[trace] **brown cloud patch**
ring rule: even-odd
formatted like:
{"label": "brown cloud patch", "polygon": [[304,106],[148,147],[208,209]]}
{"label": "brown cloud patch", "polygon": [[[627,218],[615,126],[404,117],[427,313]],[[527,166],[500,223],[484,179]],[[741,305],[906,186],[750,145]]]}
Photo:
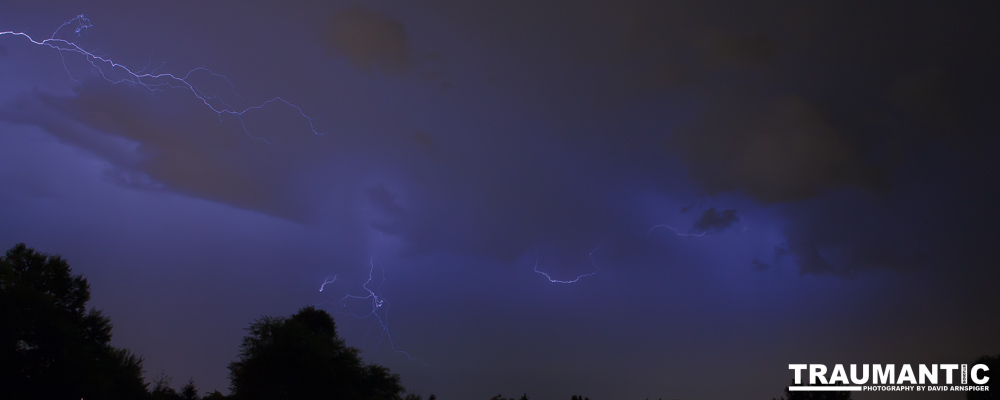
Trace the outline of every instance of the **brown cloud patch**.
{"label": "brown cloud patch", "polygon": [[704,62],[708,65],[752,66],[765,64],[771,60],[776,51],[777,45],[772,39],[760,31],[747,35],[739,35],[717,30],[710,32],[704,36],[700,43]]}
{"label": "brown cloud patch", "polygon": [[767,203],[797,200],[813,196],[830,187],[852,184],[870,186],[877,182],[878,172],[864,163],[861,152],[850,138],[829,124],[820,111],[799,97],[785,96],[763,104],[742,102],[710,109],[693,123],[679,129],[669,141],[670,150],[688,164],[690,176],[710,194],[740,191],[759,201]]}
{"label": "brown cloud patch", "polygon": [[361,6],[354,6],[338,12],[333,16],[327,40],[328,45],[338,54],[345,57],[358,68],[369,71],[377,69],[393,72],[399,72],[410,68],[412,64],[408,38],[403,23],[378,12],[368,10]]}

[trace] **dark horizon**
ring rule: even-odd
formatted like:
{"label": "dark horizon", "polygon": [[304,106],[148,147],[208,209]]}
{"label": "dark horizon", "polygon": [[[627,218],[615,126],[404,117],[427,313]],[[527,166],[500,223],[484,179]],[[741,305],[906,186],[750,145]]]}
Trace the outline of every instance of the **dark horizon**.
{"label": "dark horizon", "polygon": [[[1000,352],[997,285],[998,159],[998,5],[924,2],[808,4],[784,1],[758,5],[724,1],[529,2],[483,3],[434,0],[427,2],[176,3],[164,5],[109,1],[82,7],[67,1],[0,6],[0,247],[20,243],[63,258],[92,285],[92,301],[114,324],[113,344],[143,355],[147,378],[166,372],[179,384],[192,377],[203,391],[228,391],[228,365],[237,355],[244,328],[260,316],[288,316],[309,305],[330,312],[348,346],[359,347],[364,360],[392,368],[408,391],[445,399],[487,399],[498,394],[546,399],[583,395],[593,399],[777,398],[791,379],[790,363],[963,363]],[[909,398],[958,399],[957,393],[896,394],[856,393],[854,399]],[[96,56],[126,67],[110,68]]]}

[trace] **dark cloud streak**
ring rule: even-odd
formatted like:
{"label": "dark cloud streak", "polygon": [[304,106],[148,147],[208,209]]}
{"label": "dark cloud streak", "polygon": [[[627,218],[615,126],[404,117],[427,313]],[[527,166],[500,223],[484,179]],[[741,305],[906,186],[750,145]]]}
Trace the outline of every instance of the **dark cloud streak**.
{"label": "dark cloud streak", "polygon": [[694,224],[691,231],[695,233],[703,233],[711,231],[721,231],[734,225],[741,219],[736,209],[730,209],[718,211],[714,208],[710,208],[703,212],[699,219]]}

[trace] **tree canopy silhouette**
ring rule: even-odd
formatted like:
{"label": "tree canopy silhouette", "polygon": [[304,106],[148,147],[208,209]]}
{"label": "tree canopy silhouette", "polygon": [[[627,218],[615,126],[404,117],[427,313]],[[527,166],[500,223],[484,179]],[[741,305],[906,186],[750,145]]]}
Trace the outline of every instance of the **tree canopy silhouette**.
{"label": "tree canopy silhouette", "polygon": [[90,290],[86,278],[72,274],[70,266],[61,257],[44,254],[27,247],[22,243],[11,248],[0,260],[0,360],[0,398],[13,400],[43,398],[95,398],[138,399],[147,396],[146,385],[142,378],[142,359],[125,350],[110,346],[112,326],[109,319],[93,308],[86,312],[86,304],[90,299]]}
{"label": "tree canopy silhouette", "polygon": [[786,386],[782,400],[852,400],[852,392],[848,391],[791,391]]}
{"label": "tree canopy silhouette", "polygon": [[230,364],[231,396],[237,400],[330,399],[398,400],[402,398],[403,388],[400,384],[398,375],[392,374],[387,368],[373,364],[364,364],[358,355],[358,350],[347,346],[337,335],[333,318],[326,312],[309,306],[288,318],[263,317],[251,324],[241,346],[239,358]]}
{"label": "tree canopy silhouette", "polygon": [[[172,388],[170,385],[172,379],[164,373],[161,373],[153,382],[149,395],[149,400],[202,400],[197,391],[197,387],[192,377],[182,388],[180,392]],[[225,398],[219,393],[217,397]]]}
{"label": "tree canopy silhouette", "polygon": [[[502,395],[503,394],[499,394],[490,399],[493,400],[515,400],[514,398],[507,398]],[[521,397],[516,400],[519,400],[530,400],[526,393],[523,393]]]}

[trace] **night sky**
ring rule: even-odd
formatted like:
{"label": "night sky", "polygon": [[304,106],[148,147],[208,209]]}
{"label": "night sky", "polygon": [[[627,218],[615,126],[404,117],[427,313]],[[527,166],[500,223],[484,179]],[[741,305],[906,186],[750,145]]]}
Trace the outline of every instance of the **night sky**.
{"label": "night sky", "polygon": [[[287,316],[310,304],[332,312],[346,344],[361,348],[365,360],[389,366],[408,390],[447,399],[487,399],[499,393],[559,400],[578,393],[594,399],[766,399],[779,396],[792,377],[788,363],[970,363],[980,355],[1000,353],[998,119],[1000,112],[1000,7],[990,2],[651,1],[370,1],[360,2],[135,1],[98,3],[8,1],[0,5],[0,31],[24,32],[39,41],[80,13],[94,24],[77,35],[70,24],[55,36],[135,70],[187,76],[194,88],[135,85],[121,68],[94,69],[85,57],[34,44],[23,36],[0,35],[0,242],[5,250],[18,242],[63,257],[91,283],[94,305],[114,322],[114,344],[144,356],[147,376],[171,375],[177,387],[192,376],[201,390],[229,390],[227,364],[236,357],[245,326],[262,315]],[[370,301],[337,302],[346,295],[364,296],[369,272],[388,312],[392,344],[375,319],[352,317],[370,311]],[[242,111],[279,96],[305,113],[279,101],[237,116],[215,112],[197,97]],[[857,399],[914,397],[859,393]],[[959,399],[963,394],[935,394],[929,398]]]}

